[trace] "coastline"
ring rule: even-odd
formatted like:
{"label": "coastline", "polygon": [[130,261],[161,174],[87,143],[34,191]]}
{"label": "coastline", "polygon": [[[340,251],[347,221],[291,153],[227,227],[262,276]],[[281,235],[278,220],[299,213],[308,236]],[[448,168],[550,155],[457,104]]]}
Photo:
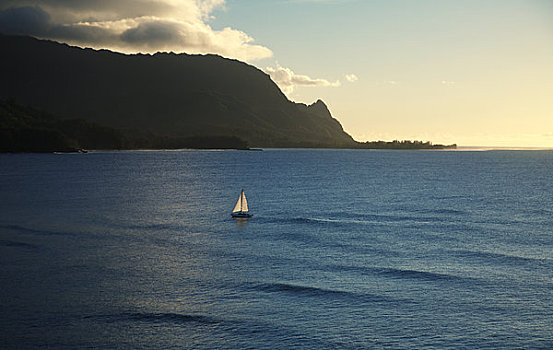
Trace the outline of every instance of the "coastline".
{"label": "coastline", "polygon": [[110,152],[168,152],[191,151],[250,151],[255,152],[289,150],[339,150],[362,151],[443,151],[466,152],[512,151],[553,151],[553,147],[546,147],[494,146],[457,146],[453,147],[449,146],[437,145],[433,148],[377,148],[355,147],[259,147],[237,148],[228,147],[220,148],[138,148],[118,149],[114,148],[98,149],[90,149],[78,148],[54,150],[42,151],[43,150],[31,151],[0,152],[0,154],[80,154]]}

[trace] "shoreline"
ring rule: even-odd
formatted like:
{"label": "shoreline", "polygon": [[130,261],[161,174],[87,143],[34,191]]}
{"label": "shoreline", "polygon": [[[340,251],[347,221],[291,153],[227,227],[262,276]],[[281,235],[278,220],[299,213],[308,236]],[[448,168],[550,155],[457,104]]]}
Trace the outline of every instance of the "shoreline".
{"label": "shoreline", "polygon": [[249,151],[254,152],[295,150],[299,151],[318,150],[322,150],[337,151],[341,150],[358,151],[439,151],[462,152],[479,152],[502,151],[515,151],[519,152],[530,151],[553,151],[553,148],[549,147],[481,147],[466,146],[457,148],[409,149],[385,148],[347,148],[297,147],[289,148],[285,147],[279,148],[279,147],[242,149],[228,148],[191,148],[169,149],[164,148],[154,149],[150,149],[146,148],[142,149],[81,149],[73,151],[62,150],[56,151],[33,151],[11,152],[0,152],[0,154],[81,154],[111,152],[168,152],[191,151]]}

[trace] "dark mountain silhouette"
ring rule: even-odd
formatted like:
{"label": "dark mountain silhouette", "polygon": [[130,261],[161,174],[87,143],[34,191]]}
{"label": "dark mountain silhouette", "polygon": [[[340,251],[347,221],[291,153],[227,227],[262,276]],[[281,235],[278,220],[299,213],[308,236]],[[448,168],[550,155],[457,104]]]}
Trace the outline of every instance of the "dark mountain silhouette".
{"label": "dark mountain silhouette", "polygon": [[0,100],[0,152],[81,152],[85,149],[128,149],[147,148],[151,149],[214,148],[222,149],[227,148],[244,149],[248,148],[246,142],[236,137],[226,136],[173,137],[156,135],[148,132],[130,131],[123,131],[99,125],[93,122],[80,119],[61,119],[50,113],[26,106],[21,105],[13,100],[4,101]]}
{"label": "dark mountain silhouette", "polygon": [[84,119],[96,128],[109,127],[104,132],[127,140],[127,146],[132,146],[136,140],[160,137],[165,141],[194,137],[232,137],[246,141],[250,146],[263,147],[356,147],[357,143],[347,134],[322,101],[309,105],[290,102],[267,74],[248,64],[214,55],[196,55],[165,53],[150,55],[126,55],[103,50],[84,49],[29,37],[0,35],[0,99],[14,99],[22,104],[52,113],[63,119]]}

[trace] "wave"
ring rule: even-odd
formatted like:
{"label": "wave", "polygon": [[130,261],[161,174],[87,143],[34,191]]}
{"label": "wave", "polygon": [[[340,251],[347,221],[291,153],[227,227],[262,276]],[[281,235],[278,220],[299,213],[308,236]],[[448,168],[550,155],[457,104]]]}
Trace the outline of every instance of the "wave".
{"label": "wave", "polygon": [[318,265],[317,268],[332,273],[349,272],[365,276],[378,276],[402,279],[406,279],[430,281],[436,281],[459,282],[463,283],[468,282],[472,284],[483,282],[479,278],[461,276],[439,272],[432,272],[409,269],[405,269],[388,267],[366,266],[345,265],[335,264],[329,264],[327,265]]}
{"label": "wave", "polygon": [[[272,344],[277,344],[276,347],[286,345],[285,348],[296,348],[298,343],[294,341],[301,338],[305,339],[305,334],[298,332],[297,328],[292,326],[282,325],[271,320],[267,322],[254,317],[238,318],[231,317],[223,319],[202,315],[170,313],[122,313],[110,315],[91,315],[85,316],[82,318],[90,321],[100,323],[119,323],[132,322],[145,323],[149,326],[163,325],[181,327],[185,326],[189,327],[208,328],[217,331],[221,336],[222,344],[215,340],[210,344],[212,348],[227,348],[234,343],[225,341],[225,337],[232,337],[242,339],[248,339],[253,337],[259,339],[270,339]],[[310,343],[318,345],[317,348],[330,348],[329,344],[316,338],[310,339]]]}
{"label": "wave", "polygon": [[413,270],[407,269],[385,268],[374,268],[374,270],[377,274],[399,278],[415,279],[419,280],[434,281],[448,280],[446,281],[459,280],[466,280],[467,278],[449,274],[432,272]]}
{"label": "wave", "polygon": [[451,215],[462,216],[468,214],[466,211],[454,209],[433,209],[435,210],[431,210],[423,211],[429,213],[442,214]]}
{"label": "wave", "polygon": [[436,219],[443,219],[446,214],[450,220],[450,216],[461,216],[469,214],[464,210],[449,208],[435,208],[431,209],[407,207],[403,209],[397,208],[393,211],[389,211],[381,213],[377,212],[361,212],[337,211],[330,213],[333,216],[350,218],[367,219],[381,219],[379,218],[402,221],[433,218]]}
{"label": "wave", "polygon": [[465,282],[469,281],[473,284],[479,280],[471,277],[466,277],[445,273],[432,272],[409,269],[393,268],[389,267],[355,266],[329,265],[328,264],[327,269],[332,272],[343,271],[349,271],[365,275],[374,275],[395,278],[430,281],[452,281]]}
{"label": "wave", "polygon": [[417,212],[421,215],[395,214],[367,214],[345,213],[339,213],[325,218],[315,217],[270,218],[266,222],[270,223],[287,224],[308,225],[326,227],[346,227],[371,225],[406,224],[415,224],[442,223],[450,225],[454,225],[459,224],[466,213],[458,210],[444,209],[425,211]]}
{"label": "wave", "polygon": [[304,286],[291,284],[281,283],[266,283],[258,285],[255,289],[268,292],[288,292],[306,294],[320,295],[325,294],[331,294],[344,295],[348,293],[346,292],[333,290],[329,290],[315,287]]}
{"label": "wave", "polygon": [[8,247],[12,247],[31,248],[37,248],[37,246],[35,245],[21,242],[6,240],[0,240],[0,246]]}
{"label": "wave", "polygon": [[450,252],[456,256],[474,258],[503,263],[521,265],[519,264],[525,265],[538,263],[551,262],[551,260],[544,258],[523,257],[501,253],[488,252],[467,250],[456,250]]}
{"label": "wave", "polygon": [[551,217],[553,213],[553,210],[546,208],[532,208],[530,209],[526,209],[525,211],[529,213],[539,215],[543,215],[549,217]]}
{"label": "wave", "polygon": [[77,235],[75,233],[65,232],[56,231],[42,230],[34,229],[21,226],[17,225],[1,225],[0,228],[17,231],[21,233],[31,234],[36,235],[59,236],[73,236]]}
{"label": "wave", "polygon": [[309,297],[316,297],[336,299],[354,299],[358,301],[379,303],[377,302],[404,302],[404,301],[384,296],[367,293],[361,293],[330,289],[286,283],[264,283],[262,284],[254,285],[252,288],[259,291],[270,293],[285,293],[298,296]]}
{"label": "wave", "polygon": [[122,228],[127,228],[133,230],[149,230],[156,231],[171,230],[175,231],[180,230],[182,229],[182,225],[172,224],[142,224],[144,225],[137,224],[133,224],[135,225],[122,226]]}
{"label": "wave", "polygon": [[285,219],[286,222],[294,224],[314,225],[317,226],[348,226],[352,223],[345,220],[334,219],[328,218],[315,218],[299,217],[294,218]]}
{"label": "wave", "polygon": [[93,319],[108,323],[130,321],[134,321],[150,323],[162,323],[185,324],[189,323],[206,324],[217,324],[222,323],[222,321],[203,315],[195,315],[171,313],[119,313],[121,314],[105,315],[90,315],[82,317],[85,319]]}
{"label": "wave", "polygon": [[274,218],[267,221],[270,223],[285,224],[298,225],[313,226],[329,228],[350,228],[358,226],[370,225],[379,223],[379,221],[365,218],[363,219],[339,218],[325,218],[303,217],[297,217],[293,218]]}

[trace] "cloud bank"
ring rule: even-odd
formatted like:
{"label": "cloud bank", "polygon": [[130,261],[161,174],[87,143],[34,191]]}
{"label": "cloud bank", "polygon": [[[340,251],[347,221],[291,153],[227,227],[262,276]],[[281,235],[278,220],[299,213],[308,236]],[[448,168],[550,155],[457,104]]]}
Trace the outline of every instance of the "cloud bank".
{"label": "cloud bank", "polygon": [[358,81],[359,78],[354,74],[346,74],[345,77],[348,82],[354,82]]}
{"label": "cloud bank", "polygon": [[268,67],[264,70],[271,78],[286,94],[291,94],[297,86],[325,87],[337,87],[342,85],[340,81],[331,82],[325,79],[317,78],[312,78],[306,75],[295,74],[291,69],[282,67],[277,62],[276,68]]}
{"label": "cloud bank", "polygon": [[8,34],[30,35],[41,38],[56,40],[83,47],[104,48],[126,53],[152,53],[160,51],[166,51],[194,53],[214,53],[246,61],[253,61],[270,57],[274,54],[269,48],[255,44],[254,39],[244,32],[228,27],[221,30],[214,30],[208,23],[212,16],[213,11],[224,8],[225,0],[43,0],[39,2],[30,0],[4,0],[0,5],[0,32]]}
{"label": "cloud bank", "polygon": [[[273,57],[273,52],[267,47],[256,44],[251,36],[242,31],[228,27],[218,30],[213,29],[209,24],[215,10],[225,10],[225,0],[35,0],[0,0],[0,33],[32,36],[44,39],[50,39],[82,47],[111,50],[126,53],[153,53],[163,51],[180,53],[203,54],[212,53],[249,62]],[[270,67],[265,70],[286,95],[290,95],[299,86],[322,87],[336,87],[341,85],[340,81],[331,82],[325,79],[315,78],[295,73],[291,69],[282,67],[277,63],[275,68]],[[348,74],[344,78],[351,83],[358,78],[353,74]]]}

